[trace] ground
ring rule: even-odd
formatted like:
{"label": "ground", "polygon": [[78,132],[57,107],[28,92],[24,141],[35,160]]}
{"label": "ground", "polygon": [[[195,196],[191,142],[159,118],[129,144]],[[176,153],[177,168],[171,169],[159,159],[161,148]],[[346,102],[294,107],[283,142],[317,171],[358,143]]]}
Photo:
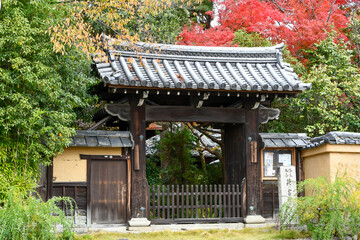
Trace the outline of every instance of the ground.
{"label": "ground", "polygon": [[129,240],[143,240],[147,239],[156,240],[198,240],[202,239],[211,240],[245,240],[254,239],[258,240],[279,239],[302,239],[308,237],[300,232],[294,231],[283,231],[281,232],[273,228],[267,228],[251,229],[247,228],[240,230],[196,230],[176,232],[166,231],[153,232],[145,233],[108,233],[102,232],[83,235],[78,235],[76,240],[86,239],[103,240],[120,240],[124,239]]}

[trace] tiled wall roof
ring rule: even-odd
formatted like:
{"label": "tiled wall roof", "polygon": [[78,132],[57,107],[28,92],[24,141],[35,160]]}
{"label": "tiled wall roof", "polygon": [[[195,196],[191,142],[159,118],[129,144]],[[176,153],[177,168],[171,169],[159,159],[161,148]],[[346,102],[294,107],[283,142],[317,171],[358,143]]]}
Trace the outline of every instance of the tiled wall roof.
{"label": "tiled wall roof", "polygon": [[69,146],[98,147],[133,147],[133,142],[132,137],[129,131],[115,131],[93,130],[78,130],[77,135],[72,138],[72,142]]}
{"label": "tiled wall roof", "polygon": [[265,145],[265,147],[296,147],[301,148],[309,144],[310,142],[309,143],[310,138],[304,133],[260,133],[260,135]]}
{"label": "tiled wall roof", "polygon": [[333,144],[360,144],[360,133],[350,132],[342,132],[332,131],[334,132],[329,132],[322,136],[316,137],[311,139],[311,142],[304,148],[311,148],[316,147],[322,145],[326,143]]}

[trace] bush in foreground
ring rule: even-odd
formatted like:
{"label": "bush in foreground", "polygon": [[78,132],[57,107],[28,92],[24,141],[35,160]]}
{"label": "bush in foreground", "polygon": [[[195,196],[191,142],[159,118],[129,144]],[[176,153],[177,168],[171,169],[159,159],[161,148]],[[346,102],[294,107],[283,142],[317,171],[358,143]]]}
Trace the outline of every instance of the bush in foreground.
{"label": "bush in foreground", "polygon": [[306,191],[306,196],[297,198],[284,204],[280,211],[280,225],[283,229],[294,223],[297,223],[302,226],[306,226],[314,239],[331,239],[338,238],[343,239],[348,236],[355,237],[360,233],[360,183],[344,175],[343,177],[336,176],[332,182],[325,177],[319,177],[316,179],[308,179],[298,184],[298,192]]}
{"label": "bush in foreground", "polygon": [[[72,204],[70,198],[53,198],[45,202],[37,198],[32,194],[28,192],[25,192],[16,187],[12,187],[8,191],[5,198],[2,199],[0,203],[0,239],[27,240],[35,239],[37,240],[42,239],[46,240],[59,239],[73,239],[74,234],[71,229],[73,225],[71,219],[67,218],[62,210],[55,204],[60,201],[64,201],[72,209]],[[57,234],[57,227],[62,227],[63,231],[62,234]]]}

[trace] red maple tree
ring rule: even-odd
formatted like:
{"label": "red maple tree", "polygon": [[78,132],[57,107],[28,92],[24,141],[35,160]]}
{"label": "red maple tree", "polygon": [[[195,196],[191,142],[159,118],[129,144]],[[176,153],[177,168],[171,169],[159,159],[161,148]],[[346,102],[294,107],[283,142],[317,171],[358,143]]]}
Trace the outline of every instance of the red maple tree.
{"label": "red maple tree", "polygon": [[[328,32],[334,31],[338,32],[340,37],[346,40],[344,30],[347,26],[349,20],[346,16],[346,9],[339,6],[347,4],[347,0],[263,0],[225,0],[219,4],[219,26],[205,30],[200,24],[195,24],[189,27],[185,27],[183,31],[179,36],[179,44],[193,45],[224,46],[229,46],[234,45],[232,41],[234,37],[233,33],[239,29],[245,29],[248,33],[256,32],[269,39],[274,43],[285,42],[294,56],[298,55],[299,50],[311,48],[315,43],[326,38]],[[210,15],[214,13],[209,12]]]}

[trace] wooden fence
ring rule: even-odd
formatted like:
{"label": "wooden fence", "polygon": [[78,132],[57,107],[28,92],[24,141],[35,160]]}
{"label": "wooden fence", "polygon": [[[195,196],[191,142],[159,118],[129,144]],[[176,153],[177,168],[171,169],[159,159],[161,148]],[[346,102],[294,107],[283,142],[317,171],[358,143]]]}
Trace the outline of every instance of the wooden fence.
{"label": "wooden fence", "polygon": [[167,185],[155,185],[151,187],[150,212],[150,218],[153,223],[178,223],[211,222],[239,222],[243,221],[243,216],[241,216],[242,189],[241,185],[237,184],[230,185]]}
{"label": "wooden fence", "polygon": [[278,181],[264,181],[263,184],[263,217],[268,218],[275,218],[278,213],[279,209],[278,185]]}
{"label": "wooden fence", "polygon": [[[52,192],[52,196],[63,196],[70,197],[75,200],[80,215],[86,215],[87,201],[87,186],[86,182],[54,182],[53,185]],[[61,208],[66,212],[66,206],[63,202],[59,202],[58,205]]]}

